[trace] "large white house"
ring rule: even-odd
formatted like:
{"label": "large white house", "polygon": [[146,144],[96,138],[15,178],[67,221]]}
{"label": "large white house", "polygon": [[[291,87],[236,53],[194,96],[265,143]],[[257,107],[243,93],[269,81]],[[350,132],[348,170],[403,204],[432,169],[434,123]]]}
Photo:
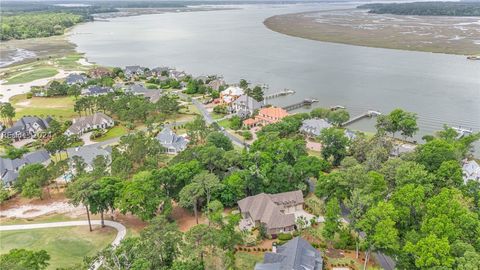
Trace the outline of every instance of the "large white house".
{"label": "large white house", "polygon": [[86,132],[96,129],[105,129],[110,128],[114,126],[114,120],[108,116],[100,112],[98,112],[92,115],[81,117],[73,119],[73,123],[65,132],[66,135],[81,135]]}

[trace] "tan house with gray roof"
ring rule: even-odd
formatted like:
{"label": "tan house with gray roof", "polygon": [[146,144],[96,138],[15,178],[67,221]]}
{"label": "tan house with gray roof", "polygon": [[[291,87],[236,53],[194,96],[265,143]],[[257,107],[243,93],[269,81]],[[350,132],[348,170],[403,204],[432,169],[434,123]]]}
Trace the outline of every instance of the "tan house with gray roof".
{"label": "tan house with gray roof", "polygon": [[96,129],[106,129],[110,128],[114,126],[114,120],[108,116],[100,112],[98,112],[92,115],[81,117],[73,119],[72,124],[65,132],[65,134],[70,136],[73,135],[81,135],[86,132]]}
{"label": "tan house with gray roof", "polygon": [[258,227],[261,223],[266,229],[268,234],[276,234],[295,230],[295,211],[303,210],[304,199],[301,190],[294,191],[276,194],[269,194],[263,193],[248,197],[238,201],[238,205],[243,218],[246,222]]}

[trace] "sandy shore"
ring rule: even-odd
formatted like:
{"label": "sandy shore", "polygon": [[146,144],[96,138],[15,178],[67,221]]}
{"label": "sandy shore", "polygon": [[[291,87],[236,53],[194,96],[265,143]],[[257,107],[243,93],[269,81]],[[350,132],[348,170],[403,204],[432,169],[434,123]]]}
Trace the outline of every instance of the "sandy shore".
{"label": "sandy shore", "polygon": [[382,14],[371,14],[364,10],[354,9],[344,9],[346,10],[319,11],[271,16],[264,21],[265,26],[271,30],[292,36],[321,41],[372,47],[419,51],[453,54],[470,55],[480,54],[480,19],[472,17],[447,17],[425,16],[409,16]]}

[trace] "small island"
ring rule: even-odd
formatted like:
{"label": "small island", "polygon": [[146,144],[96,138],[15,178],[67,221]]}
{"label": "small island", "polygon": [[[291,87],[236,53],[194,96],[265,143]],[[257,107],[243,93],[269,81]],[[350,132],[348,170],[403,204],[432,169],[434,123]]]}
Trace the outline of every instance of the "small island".
{"label": "small island", "polygon": [[278,15],[265,19],[264,24],[270,30],[292,36],[321,41],[371,47],[430,52],[465,55],[480,55],[480,45],[478,23],[478,17],[466,17],[479,13],[480,3],[446,3],[434,2],[432,3],[385,4],[369,4],[360,6],[356,9],[330,10]]}

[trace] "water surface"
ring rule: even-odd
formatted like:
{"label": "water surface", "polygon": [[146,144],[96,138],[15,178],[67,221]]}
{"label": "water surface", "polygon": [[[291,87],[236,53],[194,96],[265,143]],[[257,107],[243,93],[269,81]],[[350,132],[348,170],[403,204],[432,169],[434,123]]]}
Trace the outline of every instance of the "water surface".
{"label": "water surface", "polygon": [[[173,13],[115,18],[107,22],[102,21],[87,23],[75,27],[69,39],[77,45],[80,52],[85,52],[88,59],[99,64],[111,66],[140,65],[151,67],[167,65],[184,70],[195,75],[222,74],[228,82],[236,82],[243,77],[254,83],[269,84],[271,92],[286,88],[296,90],[296,95],[277,99],[273,102],[282,106],[307,98],[315,98],[320,100],[317,106],[343,105],[347,107],[353,116],[372,108],[386,113],[395,108],[401,108],[418,113],[421,130],[419,136],[440,129],[443,124],[467,127],[480,131],[480,61],[468,61],[462,56],[363,47],[321,42],[287,36],[268,30],[263,24],[264,20],[273,15],[313,10],[342,8],[346,4],[338,5],[323,4],[319,5],[300,5],[278,6],[270,5],[246,6],[238,10],[229,10],[185,13]],[[356,123],[353,127],[366,130],[373,130],[373,120]]]}

